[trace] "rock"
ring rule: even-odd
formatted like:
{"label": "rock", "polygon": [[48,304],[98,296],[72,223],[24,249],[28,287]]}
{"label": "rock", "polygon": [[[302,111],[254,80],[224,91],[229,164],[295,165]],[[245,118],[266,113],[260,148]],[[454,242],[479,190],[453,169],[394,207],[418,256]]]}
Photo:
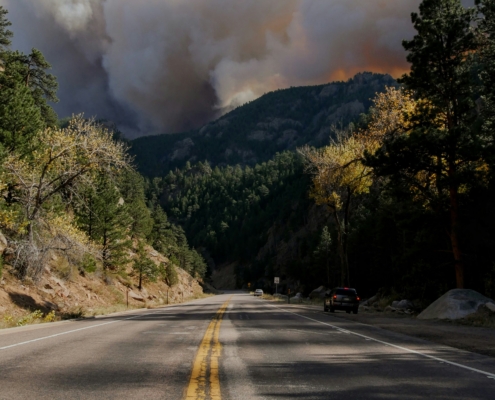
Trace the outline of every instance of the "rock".
{"label": "rock", "polygon": [[391,305],[391,307],[398,308],[399,302],[400,301],[393,301]]}
{"label": "rock", "polygon": [[109,275],[105,276],[103,280],[104,280],[105,284],[109,286],[113,286],[114,284],[114,283],[113,279],[109,276],[107,276]]}
{"label": "rock", "polygon": [[370,306],[374,304],[378,299],[378,296],[376,295],[363,302],[364,305],[366,305]]}
{"label": "rock", "polygon": [[4,235],[0,231],[0,253],[1,255],[8,246],[8,243]]}
{"label": "rock", "polygon": [[[414,309],[414,306],[412,302],[408,300],[400,300],[402,301],[394,302],[393,301],[392,306],[396,308],[405,310],[408,309]],[[394,306],[393,303],[398,303]]]}
{"label": "rock", "polygon": [[299,291],[297,294],[296,292],[295,298],[301,298],[302,296],[302,295]]}
{"label": "rock", "polygon": [[309,294],[309,298],[313,299],[314,298],[320,298],[325,297],[325,291],[327,290],[324,286],[320,286]]}
{"label": "rock", "polygon": [[495,304],[490,302],[486,303],[485,305],[490,311],[495,312]]}
{"label": "rock", "polygon": [[59,309],[59,306],[56,304],[45,300],[45,301],[42,302],[42,305],[46,308],[48,308],[55,311]]}
{"label": "rock", "polygon": [[137,294],[131,290],[130,292],[129,290],[129,297],[133,299],[139,301],[143,301],[144,303],[145,299],[139,294]]}
{"label": "rock", "polygon": [[473,290],[467,289],[453,289],[446,293],[434,302],[418,315],[417,319],[449,319],[454,320],[463,318],[476,312],[481,305],[493,304],[495,307],[495,302],[492,300]]}
{"label": "rock", "polygon": [[396,312],[397,310],[396,308],[391,306],[387,306],[384,311],[387,312]]}

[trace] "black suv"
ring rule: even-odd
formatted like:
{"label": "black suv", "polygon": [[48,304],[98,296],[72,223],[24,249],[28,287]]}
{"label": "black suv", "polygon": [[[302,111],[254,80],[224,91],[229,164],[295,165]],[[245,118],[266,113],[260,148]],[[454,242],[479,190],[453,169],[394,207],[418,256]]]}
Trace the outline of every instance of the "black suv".
{"label": "black suv", "polygon": [[336,310],[344,310],[348,313],[352,312],[357,315],[358,311],[359,303],[360,298],[359,298],[355,289],[351,288],[335,288],[330,291],[326,293],[326,296],[324,302],[324,312],[328,311],[333,312]]}

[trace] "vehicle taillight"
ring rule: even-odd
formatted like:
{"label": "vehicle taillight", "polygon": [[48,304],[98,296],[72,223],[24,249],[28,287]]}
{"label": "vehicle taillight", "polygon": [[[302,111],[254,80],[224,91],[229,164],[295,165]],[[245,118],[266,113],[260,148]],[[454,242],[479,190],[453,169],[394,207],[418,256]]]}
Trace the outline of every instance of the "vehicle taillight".
{"label": "vehicle taillight", "polygon": [[333,299],[337,299],[337,295],[335,295],[334,294]]}
{"label": "vehicle taillight", "polygon": [[355,298],[358,300],[356,301],[360,301],[360,298],[359,297]]}

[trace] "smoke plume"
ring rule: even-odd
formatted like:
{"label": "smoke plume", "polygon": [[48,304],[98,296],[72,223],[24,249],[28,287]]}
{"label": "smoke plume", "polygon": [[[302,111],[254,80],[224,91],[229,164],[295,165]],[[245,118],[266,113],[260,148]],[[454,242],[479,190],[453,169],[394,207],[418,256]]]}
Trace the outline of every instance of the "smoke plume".
{"label": "smoke plume", "polygon": [[0,4],[9,10],[8,18],[13,22],[14,47],[28,52],[31,47],[39,48],[51,63],[60,85],[59,95],[61,102],[55,107],[61,117],[80,112],[115,121],[129,136],[176,132],[195,128],[237,105],[250,101],[271,90],[293,86],[314,84],[346,79],[361,71],[386,72],[398,77],[409,68],[400,42],[414,34],[409,14],[418,9],[419,0],[256,0],[252,1],[206,0],[0,0]]}

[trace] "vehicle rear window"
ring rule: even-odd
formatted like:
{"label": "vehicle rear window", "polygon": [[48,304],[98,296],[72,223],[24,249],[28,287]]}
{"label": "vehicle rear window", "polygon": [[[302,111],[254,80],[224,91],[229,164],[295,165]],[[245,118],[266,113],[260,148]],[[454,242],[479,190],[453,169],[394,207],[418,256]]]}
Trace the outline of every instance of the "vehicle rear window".
{"label": "vehicle rear window", "polygon": [[356,296],[356,292],[354,290],[344,289],[337,289],[336,292],[337,295],[355,296]]}

